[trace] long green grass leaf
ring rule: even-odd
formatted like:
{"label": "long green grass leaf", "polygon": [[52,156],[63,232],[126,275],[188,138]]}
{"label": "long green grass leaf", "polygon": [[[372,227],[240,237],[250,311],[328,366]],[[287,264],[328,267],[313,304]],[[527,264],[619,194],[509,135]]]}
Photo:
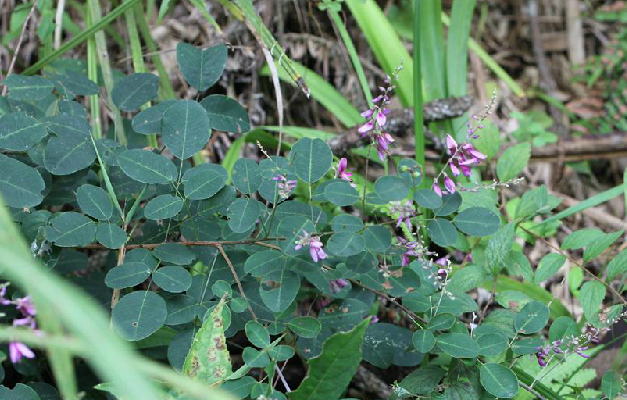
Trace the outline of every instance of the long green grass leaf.
{"label": "long green grass leaf", "polygon": [[[453,4],[451,19],[451,24],[448,31],[447,42],[446,61],[447,83],[448,95],[452,97],[464,97],[467,93],[467,65],[468,43],[475,4],[477,0],[455,0]],[[452,133],[456,134],[459,140],[462,141],[466,139],[466,132],[461,130],[468,118],[466,112],[463,116],[456,118],[452,120]]]}
{"label": "long green grass leaf", "polygon": [[624,185],[621,185],[597,194],[585,200],[558,213],[542,222],[542,224],[546,224],[563,219],[589,208],[599,205],[623,194],[625,189]]}
{"label": "long green grass leaf", "polygon": [[[360,112],[351,104],[330,84],[319,75],[313,71],[306,68],[299,64],[294,62],[293,65],[296,70],[302,77],[307,85],[310,89],[311,96],[320,103],[336,117],[341,123],[347,127],[354,127],[365,120],[360,116]],[[279,78],[287,82],[292,82],[290,77],[282,66],[278,68]],[[270,76],[270,71],[268,66],[264,66],[260,73],[265,76]]]}
{"label": "long green grass leaf", "polygon": [[64,44],[57,50],[47,55],[31,66],[24,71],[23,72],[24,75],[31,75],[43,68],[51,62],[83,42],[100,30],[106,27],[126,11],[131,8],[134,4],[139,2],[139,0],[127,0],[114,9],[108,14],[75,37]]}
{"label": "long green grass leaf", "polygon": [[398,66],[402,64],[403,68],[399,74],[399,78],[396,91],[399,96],[401,103],[404,107],[411,107],[413,104],[413,62],[409,54],[391,24],[378,5],[374,0],[347,0],[346,3],[360,27],[380,65],[387,74],[391,75]]}

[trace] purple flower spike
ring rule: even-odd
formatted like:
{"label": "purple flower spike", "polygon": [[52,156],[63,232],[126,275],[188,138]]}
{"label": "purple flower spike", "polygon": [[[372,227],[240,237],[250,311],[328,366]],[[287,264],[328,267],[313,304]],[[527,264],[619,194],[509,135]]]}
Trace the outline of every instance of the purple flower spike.
{"label": "purple flower spike", "polygon": [[374,110],[374,108],[372,108],[365,111],[360,114],[361,116],[367,119],[369,119],[373,116]]}
{"label": "purple flower spike", "polygon": [[296,241],[295,250],[300,250],[305,246],[309,246],[309,251],[313,261],[316,262],[327,257],[327,255],[322,248],[323,244],[320,240],[320,236],[311,236],[310,234],[303,230],[303,235],[298,237],[300,239]]}
{"label": "purple flower spike", "polygon": [[446,188],[449,193],[455,193],[456,191],[456,186],[452,179],[451,179],[447,176],[445,176],[445,178],[444,183]]}
{"label": "purple flower spike", "polygon": [[36,356],[33,351],[23,343],[19,342],[9,342],[9,351],[10,359],[14,364],[20,362],[23,357],[32,359]]}
{"label": "purple flower spike", "polygon": [[383,111],[379,111],[377,115],[377,122],[379,126],[379,127],[383,127],[385,124],[387,119],[386,116]]}

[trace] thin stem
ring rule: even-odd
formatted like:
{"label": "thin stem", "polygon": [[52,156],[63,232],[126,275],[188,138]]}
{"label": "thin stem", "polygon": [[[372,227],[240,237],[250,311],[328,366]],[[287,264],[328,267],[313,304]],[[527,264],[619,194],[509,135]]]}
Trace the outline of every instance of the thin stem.
{"label": "thin stem", "polygon": [[[99,93],[89,96],[90,109],[92,130],[94,139],[98,139],[102,138],[102,131],[100,114]],[[90,37],[87,43],[87,60],[88,78],[94,82],[98,82],[97,53],[95,39]],[[88,27],[92,26],[91,13],[86,13],[86,22]]]}
{"label": "thin stem", "polygon": [[[176,242],[177,244],[185,246],[199,246],[220,247],[230,245],[251,244],[266,247],[280,251],[280,247],[266,242],[270,241],[285,240],[284,238],[260,238],[262,239],[229,241],[186,241]],[[127,249],[138,249],[136,248],[153,249],[165,243],[153,243],[151,244],[131,244],[126,246]],[[98,244],[90,244],[81,248],[94,249],[106,249],[105,246]]]}
{"label": "thin stem", "polygon": [[61,40],[63,25],[63,17],[65,9],[66,0],[59,0],[57,6],[55,17],[55,23],[54,48],[56,50],[58,50],[61,44]]}
{"label": "thin stem", "polygon": [[[414,77],[413,82],[414,86],[413,90],[414,98],[414,125],[415,147],[415,160],[421,167],[424,172],[425,168],[425,142],[424,127],[423,104],[423,97],[422,78],[420,50],[421,50],[420,25],[420,1],[414,0],[414,24],[413,28],[414,42],[413,61]],[[422,182],[427,182],[423,178]]]}

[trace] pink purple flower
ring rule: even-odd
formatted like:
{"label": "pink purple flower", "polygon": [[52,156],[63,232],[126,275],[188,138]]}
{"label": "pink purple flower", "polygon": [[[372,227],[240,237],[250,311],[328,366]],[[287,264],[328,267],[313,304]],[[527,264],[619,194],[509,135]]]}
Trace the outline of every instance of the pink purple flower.
{"label": "pink purple flower", "polygon": [[23,343],[19,342],[9,342],[9,352],[10,360],[14,363],[19,363],[23,357],[32,359],[36,356],[33,351]]}
{"label": "pink purple flower", "polygon": [[411,218],[416,215],[416,211],[412,201],[408,200],[403,204],[399,201],[391,202],[390,212],[393,214],[399,213],[398,214],[396,227],[398,227],[404,222],[409,230],[412,230]]}
{"label": "pink purple flower", "polygon": [[335,178],[338,178],[338,176],[342,179],[347,181],[350,182],[352,187],[356,187],[356,186],[352,181],[352,177],[353,173],[347,171],[347,159],[345,158],[341,158],[338,164],[337,170],[336,171]]}
{"label": "pink purple flower", "polygon": [[330,281],[331,291],[333,293],[337,293],[341,292],[344,288],[348,286],[349,284],[345,279],[341,278],[339,279]]}
{"label": "pink purple flower", "polygon": [[452,137],[451,135],[447,135],[446,140],[446,145],[448,150],[451,155],[451,159],[449,160],[448,164],[451,169],[453,176],[457,176],[461,173],[469,178],[471,170],[470,170],[469,166],[476,164],[479,164],[480,160],[486,159],[486,156],[474,148],[474,146],[470,143],[465,143],[460,146]]}
{"label": "pink purple flower", "polygon": [[278,195],[283,199],[287,199],[295,189],[297,184],[297,180],[288,180],[285,174],[281,174],[272,178],[272,180],[277,181]]}
{"label": "pink purple flower", "polygon": [[322,248],[323,244],[321,241],[319,236],[312,236],[307,232],[303,229],[303,235],[299,236],[299,240],[296,243],[295,250],[301,250],[305,245],[309,247],[310,256],[314,262],[318,262],[319,260],[327,258],[327,255]]}

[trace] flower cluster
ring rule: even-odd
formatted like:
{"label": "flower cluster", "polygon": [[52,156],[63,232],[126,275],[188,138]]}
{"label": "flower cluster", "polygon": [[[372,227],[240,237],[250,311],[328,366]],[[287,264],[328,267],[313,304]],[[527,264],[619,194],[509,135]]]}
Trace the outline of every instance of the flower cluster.
{"label": "flower cluster", "polygon": [[[453,176],[458,176],[462,174],[469,178],[471,171],[470,166],[477,164],[482,160],[486,159],[485,155],[474,148],[473,144],[466,142],[460,145],[454,140],[452,136],[447,135],[446,140],[447,149],[450,155],[447,165],[450,169]],[[445,193],[456,193],[456,186],[454,182],[443,169],[434,181],[433,189],[440,197]],[[468,138],[476,138],[475,130],[469,123]],[[444,185],[447,192],[443,192],[439,185],[440,177],[444,177]]]}
{"label": "flower cluster", "polygon": [[308,245],[309,249],[310,255],[313,261],[316,262],[327,257],[327,255],[322,248],[323,244],[321,241],[319,236],[312,236],[307,232],[303,229],[303,235],[299,236],[299,240],[296,243],[295,250],[299,250]]}
{"label": "flower cluster", "polygon": [[390,95],[395,86],[391,84],[397,78],[402,66],[398,66],[394,72],[392,77],[388,76],[384,81],[388,86],[384,87],[379,87],[380,94],[373,99],[374,106],[360,114],[367,120],[365,124],[361,126],[358,130],[362,138],[369,134],[372,136],[377,146],[377,152],[381,160],[384,161],[389,153],[389,145],[395,141],[391,135],[383,130],[387,121],[387,117],[390,113],[390,109],[387,107],[390,102]]}
{"label": "flower cluster", "polygon": [[394,214],[398,214],[396,227],[398,227],[404,222],[409,230],[412,230],[411,218],[416,216],[416,211],[412,201],[408,200],[404,203],[400,201],[395,201],[391,202],[390,213]]}
{"label": "flower cluster", "polygon": [[[22,317],[13,320],[13,326],[23,326],[35,330],[37,327],[35,317],[37,313],[35,308],[29,296],[12,300],[5,298],[8,284],[6,284],[0,288],[0,304],[5,306],[12,305],[20,312]],[[18,363],[23,358],[34,358],[35,356],[34,352],[22,342],[11,341],[13,342],[9,342],[9,354],[10,360],[14,363]]]}
{"label": "flower cluster", "polygon": [[401,248],[403,252],[402,257],[402,265],[403,267],[409,264],[411,260],[410,257],[416,257],[422,259],[428,256],[434,255],[435,253],[430,251],[421,244],[420,242],[407,240],[401,237],[397,237],[399,243],[396,245]]}
{"label": "flower cluster", "polygon": [[332,280],[330,281],[331,291],[333,293],[337,293],[341,292],[344,288],[348,286],[349,284],[345,279],[339,278],[341,279]]}
{"label": "flower cluster", "polygon": [[272,178],[272,180],[277,181],[278,194],[281,199],[287,199],[295,189],[297,184],[297,180],[288,180],[285,174],[281,174]]}
{"label": "flower cluster", "polygon": [[577,337],[572,336],[559,340],[554,341],[545,346],[538,347],[535,355],[536,355],[538,363],[541,367],[545,367],[550,361],[552,357],[551,353],[567,355],[573,353],[585,358],[591,357],[583,352],[589,349],[589,344],[598,344],[600,335],[605,332],[609,331],[609,328],[597,328],[587,324],[587,329],[585,333]]}
{"label": "flower cluster", "polygon": [[338,161],[338,166],[335,174],[335,178],[339,178],[346,181],[350,182],[350,184],[354,189],[356,186],[354,182],[353,184],[352,177],[352,173],[347,171],[347,165],[348,163],[346,158],[341,158],[339,162]]}

